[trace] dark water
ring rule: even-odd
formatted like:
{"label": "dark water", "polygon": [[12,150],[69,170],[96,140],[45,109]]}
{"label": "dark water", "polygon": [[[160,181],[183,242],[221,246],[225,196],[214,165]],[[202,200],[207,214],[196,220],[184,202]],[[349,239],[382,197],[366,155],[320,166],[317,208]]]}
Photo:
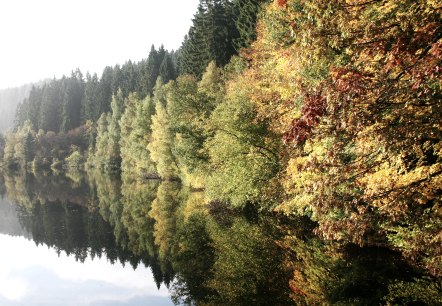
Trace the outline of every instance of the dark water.
{"label": "dark water", "polygon": [[101,175],[70,174],[69,176],[44,176],[2,175],[0,181],[1,200],[0,209],[0,305],[171,305],[176,304],[201,305],[436,305],[441,301],[440,282],[401,258],[400,254],[383,248],[362,248],[352,245],[339,245],[323,241],[313,235],[314,224],[304,219],[290,219],[260,214],[248,207],[241,211],[228,210],[222,203],[205,204],[204,194],[184,188],[175,182],[157,182],[140,183],[126,179],[122,181]]}

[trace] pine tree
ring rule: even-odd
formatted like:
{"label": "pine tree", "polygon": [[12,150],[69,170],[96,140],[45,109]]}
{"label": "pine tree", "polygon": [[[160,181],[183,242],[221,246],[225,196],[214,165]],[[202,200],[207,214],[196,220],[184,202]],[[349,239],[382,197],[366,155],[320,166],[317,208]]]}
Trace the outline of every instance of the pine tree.
{"label": "pine tree", "polygon": [[128,97],[130,93],[137,92],[138,90],[138,85],[139,77],[138,68],[136,64],[135,64],[130,60],[127,62],[122,66],[123,82],[120,86],[123,92],[123,97],[126,98]]}
{"label": "pine tree", "polygon": [[159,51],[156,50],[154,45],[152,45],[150,52],[147,59],[141,65],[141,93],[142,97],[148,96],[152,95],[152,93],[157,77],[158,79],[160,65],[163,58],[159,59],[159,53],[160,51],[162,54],[161,47]]}
{"label": "pine tree", "polygon": [[117,94],[119,90],[123,88],[124,81],[124,77],[123,72],[120,66],[120,65],[117,64],[113,69],[112,82],[112,94],[115,95]]}
{"label": "pine tree", "polygon": [[39,128],[39,122],[38,117],[39,115],[42,102],[42,88],[33,86],[30,92],[27,102],[26,116],[22,118],[22,122],[21,122],[20,126],[23,126],[25,121],[28,120],[30,121],[31,125],[34,130],[38,130]]}
{"label": "pine tree", "polygon": [[209,38],[212,28],[210,27],[211,23],[208,14],[207,9],[203,4],[201,0],[193,20],[193,24],[183,42],[181,49],[180,63],[179,64],[181,74],[189,74],[197,76],[200,76],[204,68],[211,59],[212,58],[209,41]]}
{"label": "pine tree", "polygon": [[113,94],[112,90],[113,74],[113,68],[111,67],[105,67],[101,76],[99,84],[99,92],[98,96],[99,114],[106,113],[110,111],[110,105],[112,98],[112,94]]}
{"label": "pine tree", "polygon": [[249,47],[251,42],[253,42],[256,38],[256,28],[257,16],[260,10],[260,5],[266,2],[270,2],[267,0],[235,0],[233,2],[236,12],[235,24],[237,29],[239,33],[239,37],[234,40],[234,45],[237,51],[241,50],[240,49]]}
{"label": "pine tree", "polygon": [[99,110],[100,112],[98,101],[99,103],[99,84],[98,77],[96,73],[92,76],[88,73],[86,75],[86,80],[83,99],[82,101],[81,114],[81,121],[83,124],[89,120],[96,122],[100,115]]}
{"label": "pine tree", "polygon": [[232,56],[236,53],[234,46],[233,41],[239,37],[239,34],[234,21],[236,17],[237,11],[230,1],[220,0],[201,0],[193,20],[193,24],[184,40],[180,51],[179,64],[180,74],[192,74],[200,79],[209,62],[213,60],[219,66],[223,66],[227,64]]}
{"label": "pine tree", "polygon": [[171,57],[168,52],[166,52],[161,63],[159,70],[159,75],[162,79],[165,84],[167,84],[170,80],[174,80],[176,76],[176,74],[174,64]]}
{"label": "pine tree", "polygon": [[4,151],[6,143],[6,140],[4,135],[0,133],[0,164],[3,163],[4,159]]}
{"label": "pine tree", "polygon": [[61,125],[59,130],[65,132],[79,126],[81,122],[81,106],[84,94],[84,83],[83,76],[80,70],[78,69],[74,72],[72,72],[71,77],[63,80],[62,85],[62,110]]}
{"label": "pine tree", "polygon": [[64,80],[55,80],[55,79],[47,85],[43,87],[42,99],[41,104],[39,116],[39,120],[38,127],[45,131],[49,131],[58,132],[61,124],[61,107],[60,103],[61,95],[61,85]]}

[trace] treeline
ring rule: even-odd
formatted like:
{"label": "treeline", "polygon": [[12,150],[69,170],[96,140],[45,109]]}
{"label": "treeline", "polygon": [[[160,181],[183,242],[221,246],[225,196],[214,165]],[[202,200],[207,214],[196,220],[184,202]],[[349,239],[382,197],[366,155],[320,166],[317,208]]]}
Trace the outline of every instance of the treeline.
{"label": "treeline", "polygon": [[[25,169],[29,170],[41,168],[79,167],[82,162],[90,166],[117,172],[121,167],[122,156],[120,156],[119,139],[127,139],[120,136],[119,120],[128,104],[130,107],[124,120],[130,121],[123,132],[129,133],[132,118],[137,102],[146,99],[153,101],[155,84],[165,84],[181,75],[191,74],[199,80],[210,61],[222,66],[227,64],[232,55],[236,54],[241,48],[249,45],[255,36],[255,26],[259,5],[264,2],[256,0],[242,1],[228,1],[212,0],[201,1],[193,20],[193,24],[178,51],[167,51],[162,46],[157,50],[153,45],[147,58],[137,63],[129,61],[122,66],[106,67],[100,77],[87,73],[85,78],[79,69],[72,72],[71,76],[53,80],[42,86],[32,87],[28,98],[24,99],[17,109],[15,121],[15,133],[10,133],[0,140],[0,149],[5,166],[12,169]],[[139,128],[150,130],[149,117],[156,110],[151,101],[149,110],[144,110],[147,114]],[[150,170],[144,175],[157,176],[152,166],[146,166]],[[128,151],[123,144],[123,154]],[[125,155],[128,159],[132,158],[129,153]],[[123,169],[128,164],[126,159]]]}
{"label": "treeline", "polygon": [[166,81],[176,78],[175,52],[169,52],[161,46],[158,50],[152,45],[148,58],[137,63],[129,61],[122,66],[106,67],[100,78],[95,74],[91,76],[88,72],[84,78],[80,70],[72,71],[71,76],[53,80],[47,84],[39,87],[32,87],[28,97],[18,106],[15,123],[17,128],[24,126],[25,122],[29,121],[31,128],[36,131],[66,132],[84,124],[89,120],[95,123],[102,113],[110,112],[112,96],[117,94],[120,89],[124,98],[132,92],[137,92],[143,97],[151,95],[157,78],[160,77]]}
{"label": "treeline", "polygon": [[[250,45],[224,63],[213,51],[201,56],[199,40],[210,50],[210,46],[223,46],[225,54],[236,53],[222,44],[207,44],[218,36],[211,27],[204,31],[205,17],[213,21],[229,15],[236,2],[224,1],[202,1],[189,34],[177,54],[177,67],[186,73],[168,82],[160,77],[152,87],[152,95],[133,94],[114,88],[112,101],[93,127],[89,140],[66,150],[67,164],[88,166],[110,171],[122,169],[124,174],[142,177],[158,176],[165,180],[181,180],[184,184],[204,189],[207,203],[220,202],[237,207],[253,204],[261,209],[305,216],[317,223],[316,234],[326,239],[347,243],[382,246],[401,251],[406,258],[434,275],[441,276],[440,255],[442,158],[441,59],[442,49],[440,8],[432,1],[307,1],[286,0],[262,4],[255,32],[226,31],[245,19],[241,14],[256,16],[252,0],[247,8],[236,6],[237,12],[222,22],[232,47],[243,37],[257,37],[253,42],[245,40],[241,46]],[[7,138],[3,157],[8,165],[8,156],[15,156],[17,165],[25,155],[30,162],[36,153],[28,150],[35,141],[33,126],[17,132],[22,138],[14,144]],[[192,55],[204,62],[204,68],[187,72],[185,62],[192,63]]]}
{"label": "treeline", "polygon": [[23,100],[17,108],[15,127],[22,127],[26,121],[30,121],[31,128],[37,132],[40,128],[44,131],[65,132],[78,127],[90,120],[95,123],[102,114],[110,111],[112,97],[121,89],[123,99],[127,98],[130,93],[136,93],[142,98],[152,95],[157,79],[161,78],[162,82],[166,83],[170,80],[174,80],[178,75],[191,74],[200,78],[209,62],[214,61],[219,66],[224,66],[241,47],[248,45],[253,38],[254,28],[258,11],[259,3],[264,1],[252,0],[244,1],[202,0],[194,17],[193,24],[185,38],[181,47],[177,52],[165,50],[163,46],[158,49],[152,46],[147,58],[137,63],[129,61],[121,66],[107,67],[103,70],[101,77],[96,74],[84,76],[79,69],[72,71],[71,76],[64,76],[60,79],[55,79],[41,86],[35,86],[30,90],[29,97]]}

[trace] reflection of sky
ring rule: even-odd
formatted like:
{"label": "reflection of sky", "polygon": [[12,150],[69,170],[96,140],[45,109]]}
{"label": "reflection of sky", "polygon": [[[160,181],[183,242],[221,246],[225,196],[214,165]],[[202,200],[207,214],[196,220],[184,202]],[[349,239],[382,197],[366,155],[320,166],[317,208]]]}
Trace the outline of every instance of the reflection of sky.
{"label": "reflection of sky", "polygon": [[62,253],[58,256],[55,250],[42,245],[36,246],[34,242],[22,237],[13,237],[0,234],[0,305],[4,306],[23,305],[29,306],[40,305],[73,305],[77,306],[88,305],[100,306],[123,305],[153,305],[158,306],[173,305],[168,296],[168,290],[163,286],[158,290],[150,270],[141,265],[135,270],[129,265],[123,266],[118,262],[113,265],[105,258],[86,259],[84,263],[77,262],[73,256],[69,257]]}

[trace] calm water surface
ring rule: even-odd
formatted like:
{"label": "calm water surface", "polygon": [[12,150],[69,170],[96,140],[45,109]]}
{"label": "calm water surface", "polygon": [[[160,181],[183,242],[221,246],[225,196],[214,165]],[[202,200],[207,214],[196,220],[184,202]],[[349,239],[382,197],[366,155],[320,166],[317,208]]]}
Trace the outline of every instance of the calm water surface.
{"label": "calm water surface", "polygon": [[[25,219],[29,220],[30,216],[23,216],[23,212],[18,211],[18,204],[4,199],[0,201],[0,244],[1,248],[0,257],[0,305],[141,305],[173,305],[169,297],[169,291],[164,284],[158,289],[151,269],[143,265],[139,265],[135,268],[123,260],[114,260],[105,255],[107,251],[115,251],[115,246],[111,242],[109,250],[102,244],[103,250],[100,257],[92,252],[83,228],[78,228],[79,233],[72,244],[72,248],[68,248],[58,245],[54,245],[49,241],[40,241],[44,236],[46,229],[42,228],[42,232],[31,231],[22,223]],[[71,222],[78,222],[74,217],[84,213],[89,214],[86,208],[75,205],[64,205],[60,202],[46,203],[50,207],[50,212],[47,217],[60,218],[59,207],[72,210],[72,214],[65,214],[70,220],[56,223],[58,227],[52,223],[51,231],[62,233],[66,231],[65,224]],[[100,232],[109,238],[114,239],[112,232],[105,233]],[[39,222],[38,217],[35,221]]]}
{"label": "calm water surface", "polygon": [[230,210],[221,203],[204,204],[204,194],[181,186],[175,182],[138,182],[128,179],[121,180],[100,175],[71,174],[64,176],[2,174],[0,178],[0,305],[58,305],[206,305],[282,306],[287,305],[413,305],[436,305],[442,299],[440,282],[416,267],[410,266],[398,253],[378,247],[365,248],[323,241],[313,234],[314,224],[306,219],[290,219],[260,214],[248,207],[241,211]]}
{"label": "calm water surface", "polygon": [[128,266],[124,266],[120,263],[110,263],[106,258],[97,258],[93,259],[89,257],[83,262],[76,261],[75,257],[62,253],[58,255],[56,250],[43,245],[37,246],[34,242],[23,237],[13,237],[1,234],[0,239],[2,250],[0,257],[2,264],[0,268],[0,305],[172,305],[168,296],[168,291],[164,286],[158,290],[150,270],[145,267],[139,267],[135,270]]}

